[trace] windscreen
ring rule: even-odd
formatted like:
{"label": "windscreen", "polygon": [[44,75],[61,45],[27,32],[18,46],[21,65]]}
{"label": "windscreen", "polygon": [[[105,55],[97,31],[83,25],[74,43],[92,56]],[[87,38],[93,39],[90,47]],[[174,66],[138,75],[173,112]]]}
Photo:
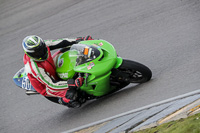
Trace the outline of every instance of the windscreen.
{"label": "windscreen", "polygon": [[79,65],[89,62],[95,59],[100,55],[100,51],[98,50],[96,46],[91,45],[79,44],[74,44],[70,49],[69,56],[71,63],[76,64],[76,66]]}

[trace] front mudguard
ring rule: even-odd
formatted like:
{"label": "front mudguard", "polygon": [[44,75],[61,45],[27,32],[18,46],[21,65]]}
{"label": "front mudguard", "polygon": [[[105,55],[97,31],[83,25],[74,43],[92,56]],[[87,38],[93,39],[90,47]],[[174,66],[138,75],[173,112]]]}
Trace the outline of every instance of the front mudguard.
{"label": "front mudguard", "polygon": [[116,68],[120,67],[123,61],[123,58],[119,57],[117,57],[116,63],[114,67],[115,68]]}

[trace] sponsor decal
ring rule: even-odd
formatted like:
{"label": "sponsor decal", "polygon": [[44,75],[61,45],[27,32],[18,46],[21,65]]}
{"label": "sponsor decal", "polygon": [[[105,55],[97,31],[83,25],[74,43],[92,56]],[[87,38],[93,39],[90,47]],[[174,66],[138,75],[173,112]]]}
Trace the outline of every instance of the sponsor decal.
{"label": "sponsor decal", "polygon": [[68,78],[68,73],[58,73],[60,78]]}
{"label": "sponsor decal", "polygon": [[88,70],[92,69],[93,65],[94,67],[95,65],[92,61],[87,68]]}
{"label": "sponsor decal", "polygon": [[65,86],[63,85],[67,85],[67,83],[59,83],[58,85]]}
{"label": "sponsor decal", "polygon": [[63,58],[61,59],[60,59],[58,63],[58,67],[61,67],[62,66],[64,62]]}
{"label": "sponsor decal", "polygon": [[103,45],[102,41],[100,44],[99,42],[99,46],[103,46]]}

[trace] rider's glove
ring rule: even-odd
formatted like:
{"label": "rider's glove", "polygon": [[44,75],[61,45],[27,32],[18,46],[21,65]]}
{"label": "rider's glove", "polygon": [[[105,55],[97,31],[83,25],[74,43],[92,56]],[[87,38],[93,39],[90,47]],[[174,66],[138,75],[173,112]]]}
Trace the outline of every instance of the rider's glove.
{"label": "rider's glove", "polygon": [[75,83],[76,87],[80,88],[83,84],[84,78],[82,77],[78,77],[75,81]]}
{"label": "rider's glove", "polygon": [[69,87],[69,89],[67,91],[65,95],[65,97],[59,98],[58,102],[63,105],[65,105],[69,107],[70,108],[76,108],[81,106],[81,104],[78,99],[78,92],[76,87]]}
{"label": "rider's glove", "polygon": [[80,76],[79,78],[78,76],[78,78],[74,80],[75,79],[70,79],[67,81],[68,83],[69,88],[66,93],[65,96],[66,97],[60,98],[59,98],[58,102],[61,104],[68,106],[70,108],[76,108],[81,106],[81,104],[79,100],[78,99],[78,91],[77,89],[81,87],[83,84],[84,78]]}
{"label": "rider's glove", "polygon": [[74,80],[75,79],[70,79],[68,80],[68,84],[69,88],[77,88],[75,87],[79,88],[83,85],[84,79],[83,77],[78,77],[78,78]]}
{"label": "rider's glove", "polygon": [[90,40],[95,40],[90,36],[89,35],[85,37],[78,37],[76,40],[77,43],[81,41]]}

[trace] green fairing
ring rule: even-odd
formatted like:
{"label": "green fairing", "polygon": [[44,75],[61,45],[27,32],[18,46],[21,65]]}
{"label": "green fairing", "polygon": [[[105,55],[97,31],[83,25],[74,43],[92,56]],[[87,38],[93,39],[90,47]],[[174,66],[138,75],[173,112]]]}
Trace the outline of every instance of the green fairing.
{"label": "green fairing", "polygon": [[[92,40],[88,41],[82,41],[78,44],[83,44],[97,48],[100,53],[99,56],[92,60],[83,64],[77,65],[72,60],[76,60],[77,56],[71,56],[72,54],[76,55],[78,51],[73,51],[73,54],[68,51],[64,53],[58,58],[58,62],[56,71],[60,77],[61,78],[65,80],[69,79],[67,78],[72,78],[75,72],[80,73],[87,73],[90,75],[87,79],[87,85],[85,82],[83,85],[80,89],[88,93],[89,94],[96,96],[102,96],[108,93],[114,89],[116,89],[112,86],[110,86],[110,79],[111,69],[116,68],[120,66],[122,62],[122,58],[118,57],[115,49],[111,44],[104,40]],[[59,62],[63,62],[60,60],[64,60],[62,65],[59,64]],[[87,76],[83,77],[86,78],[86,77]]]}
{"label": "green fairing", "polygon": [[[75,65],[75,64],[70,61],[69,55],[69,51],[66,52],[59,56],[56,66],[56,70],[57,74],[61,79],[66,80],[72,78],[73,78],[73,77],[75,73],[75,71],[73,69]],[[61,63],[63,64],[60,64]]]}

